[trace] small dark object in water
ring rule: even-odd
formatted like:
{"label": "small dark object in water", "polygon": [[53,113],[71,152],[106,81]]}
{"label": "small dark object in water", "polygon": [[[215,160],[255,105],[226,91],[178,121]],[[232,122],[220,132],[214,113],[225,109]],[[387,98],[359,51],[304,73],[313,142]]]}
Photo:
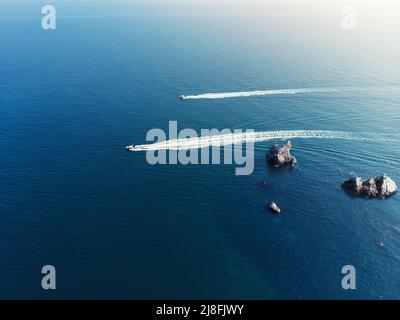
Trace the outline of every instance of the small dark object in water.
{"label": "small dark object in water", "polygon": [[261,187],[266,187],[267,185],[267,181],[262,181],[259,183]]}

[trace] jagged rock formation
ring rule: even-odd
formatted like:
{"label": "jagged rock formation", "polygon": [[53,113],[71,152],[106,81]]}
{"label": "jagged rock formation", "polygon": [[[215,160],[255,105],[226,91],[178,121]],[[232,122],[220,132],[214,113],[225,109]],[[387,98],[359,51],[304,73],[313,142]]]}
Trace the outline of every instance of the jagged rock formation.
{"label": "jagged rock formation", "polygon": [[390,177],[384,176],[378,177],[373,177],[367,180],[363,180],[359,177],[353,177],[345,181],[342,185],[343,189],[347,191],[350,195],[359,196],[370,198],[381,198],[383,199],[391,196],[397,192],[397,187],[394,181]]}
{"label": "jagged rock formation", "polygon": [[284,165],[289,164],[294,167],[297,163],[297,161],[295,157],[291,155],[290,151],[292,147],[292,145],[290,141],[288,141],[287,144],[282,147],[278,145],[274,145],[271,149],[267,155],[267,159],[270,164],[276,167],[279,167]]}

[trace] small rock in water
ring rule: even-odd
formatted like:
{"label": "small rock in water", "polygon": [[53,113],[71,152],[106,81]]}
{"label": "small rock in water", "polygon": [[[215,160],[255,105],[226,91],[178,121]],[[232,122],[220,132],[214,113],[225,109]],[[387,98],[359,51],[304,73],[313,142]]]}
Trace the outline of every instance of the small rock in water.
{"label": "small rock in water", "polygon": [[259,183],[261,187],[266,187],[267,185],[267,181],[262,181]]}
{"label": "small rock in water", "polygon": [[290,151],[292,147],[292,145],[290,141],[288,141],[286,145],[282,147],[278,145],[274,145],[271,149],[267,155],[267,159],[270,164],[276,167],[278,167],[289,164],[294,167],[297,163],[297,159],[293,156],[291,155]]}
{"label": "small rock in water", "polygon": [[277,206],[275,202],[271,202],[269,206],[268,207],[270,210],[271,211],[275,213],[281,213],[281,209]]}
{"label": "small rock in water", "polygon": [[380,198],[384,199],[393,195],[397,192],[397,187],[394,181],[390,177],[384,176],[378,177],[373,177],[367,180],[363,180],[359,177],[352,177],[344,182],[342,185],[343,189],[352,195],[365,197],[370,198]]}

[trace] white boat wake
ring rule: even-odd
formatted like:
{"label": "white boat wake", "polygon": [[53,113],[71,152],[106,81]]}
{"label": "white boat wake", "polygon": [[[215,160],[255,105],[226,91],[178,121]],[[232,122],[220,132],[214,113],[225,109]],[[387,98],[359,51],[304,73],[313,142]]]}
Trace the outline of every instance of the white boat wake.
{"label": "white boat wake", "polygon": [[203,99],[223,99],[227,98],[248,97],[252,96],[275,95],[282,95],[303,93],[307,93],[330,92],[335,92],[341,90],[337,88],[322,87],[320,88],[310,88],[288,89],[269,90],[247,91],[236,92],[214,93],[207,93],[196,95],[181,95],[180,99],[184,100]]}
{"label": "white boat wake", "polygon": [[307,130],[294,130],[290,131],[273,131],[251,132],[244,132],[204,136],[184,139],[174,139],[150,144],[136,145],[135,146],[131,145],[125,148],[131,151],[167,150],[165,149],[180,150],[184,150],[209,147],[217,147],[227,145],[249,142],[259,142],[277,139],[311,138],[338,139],[359,139],[361,138],[347,132],[335,131]]}

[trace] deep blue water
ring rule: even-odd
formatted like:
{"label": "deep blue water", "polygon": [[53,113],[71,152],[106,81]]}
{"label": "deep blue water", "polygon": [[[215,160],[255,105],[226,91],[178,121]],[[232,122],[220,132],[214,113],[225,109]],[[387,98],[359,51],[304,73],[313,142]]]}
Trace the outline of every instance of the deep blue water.
{"label": "deep blue water", "polygon": [[[400,123],[400,44],[398,40],[399,24],[387,19],[388,28],[377,28],[375,24],[361,22],[357,30],[345,31],[340,28],[340,17],[299,14],[226,14],[177,5],[149,6],[124,2],[120,4],[57,1],[57,30],[45,31],[40,28],[40,5],[29,2],[0,2],[0,128],[0,298],[158,298],[323,299],[398,298],[400,293],[400,195],[384,200],[352,199],[338,188],[351,171],[364,177],[386,173],[400,184],[400,142],[398,138]],[[177,120],[180,128],[238,128],[259,130],[332,130],[377,134],[377,141],[322,139],[293,139],[293,154],[300,160],[297,168],[273,169],[265,164],[265,154],[274,141],[256,143],[255,170],[251,176],[234,176],[234,165],[206,166],[148,165],[144,153],[128,153],[123,149],[127,144],[144,144],[147,131],[152,128],[168,129],[168,120]],[[215,100],[179,101],[178,95],[233,91],[319,87],[361,87],[346,91]],[[57,290],[48,292],[41,289],[41,266],[51,264],[57,268]],[[357,290],[347,291],[341,289],[341,267],[347,264],[355,265],[357,272]],[[272,199],[283,208],[283,215],[275,216],[265,210],[265,204]],[[269,180],[268,188],[263,189],[257,184],[262,180]]]}

